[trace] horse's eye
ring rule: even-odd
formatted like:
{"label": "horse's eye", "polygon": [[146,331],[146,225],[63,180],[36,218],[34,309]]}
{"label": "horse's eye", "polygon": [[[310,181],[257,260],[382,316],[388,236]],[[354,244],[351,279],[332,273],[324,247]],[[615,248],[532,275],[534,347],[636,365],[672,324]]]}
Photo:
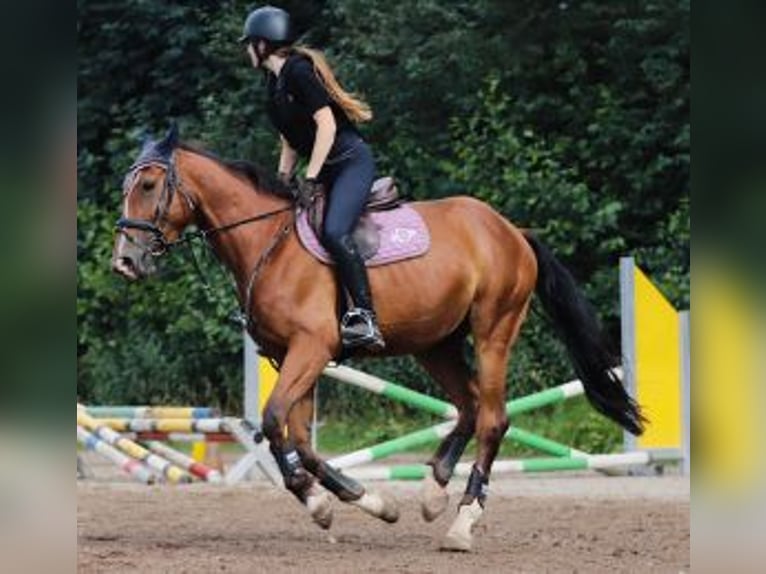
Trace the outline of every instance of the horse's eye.
{"label": "horse's eye", "polygon": [[142,183],[142,187],[144,191],[151,191],[154,187],[157,181],[153,180],[144,180]]}

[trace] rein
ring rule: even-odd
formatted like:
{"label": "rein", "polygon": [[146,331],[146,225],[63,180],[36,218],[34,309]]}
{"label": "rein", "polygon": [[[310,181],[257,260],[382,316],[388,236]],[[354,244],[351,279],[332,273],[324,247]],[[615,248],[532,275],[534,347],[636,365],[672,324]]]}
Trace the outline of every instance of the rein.
{"label": "rein", "polygon": [[208,229],[201,229],[190,232],[185,232],[183,236],[173,241],[168,241],[159,227],[151,221],[127,218],[120,218],[115,225],[119,233],[127,229],[134,229],[149,232],[153,234],[152,242],[147,246],[140,243],[130,235],[124,234],[130,242],[150,251],[152,255],[157,256],[161,255],[180,245],[186,244],[198,239],[206,241],[213,235],[227,231],[243,225],[268,219],[285,212],[293,210],[293,205],[253,216],[231,223]]}

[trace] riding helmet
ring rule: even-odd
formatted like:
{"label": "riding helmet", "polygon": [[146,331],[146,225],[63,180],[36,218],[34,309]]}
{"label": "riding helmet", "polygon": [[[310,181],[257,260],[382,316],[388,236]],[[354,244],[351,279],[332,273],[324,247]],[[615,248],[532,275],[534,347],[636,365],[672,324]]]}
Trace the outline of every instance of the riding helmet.
{"label": "riding helmet", "polygon": [[243,42],[247,42],[256,39],[263,39],[275,44],[290,44],[292,39],[291,34],[290,16],[287,12],[279,8],[271,6],[264,6],[250,12],[244,24],[243,34],[238,41]]}

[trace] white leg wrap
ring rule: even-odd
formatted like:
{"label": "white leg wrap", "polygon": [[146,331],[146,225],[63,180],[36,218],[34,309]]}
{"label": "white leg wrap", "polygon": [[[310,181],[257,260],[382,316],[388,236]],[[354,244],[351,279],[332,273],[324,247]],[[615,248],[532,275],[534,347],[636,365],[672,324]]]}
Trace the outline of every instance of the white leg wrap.
{"label": "white leg wrap", "polygon": [[314,522],[324,529],[329,529],[332,523],[333,518],[332,501],[330,494],[325,491],[320,489],[317,485],[313,485],[306,499],[306,506]]}
{"label": "white leg wrap", "polygon": [[421,509],[423,518],[428,522],[433,521],[445,511],[448,505],[449,499],[449,495],[446,488],[441,486],[433,477],[429,475],[423,480],[421,490]]}
{"label": "white leg wrap", "polygon": [[360,508],[366,512],[387,522],[396,522],[400,516],[396,502],[388,496],[381,495],[380,493],[367,491],[363,496],[356,500],[349,503]]}
{"label": "white leg wrap", "polygon": [[483,509],[476,499],[469,505],[459,506],[458,515],[446,535],[441,546],[442,550],[462,551],[467,552],[471,550],[472,544],[472,530],[482,515]]}

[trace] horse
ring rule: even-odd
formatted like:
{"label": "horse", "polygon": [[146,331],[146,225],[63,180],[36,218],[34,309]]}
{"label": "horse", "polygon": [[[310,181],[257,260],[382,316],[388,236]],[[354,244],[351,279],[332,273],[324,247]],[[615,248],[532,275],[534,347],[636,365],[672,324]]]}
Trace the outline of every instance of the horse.
{"label": "horse", "polygon": [[[369,277],[377,314],[386,345],[384,350],[358,350],[355,356],[412,355],[442,388],[459,413],[455,428],[444,438],[429,461],[432,471],[420,490],[422,515],[431,522],[448,507],[447,485],[468,442],[475,436],[478,451],[456,516],[442,542],[444,550],[471,551],[475,526],[485,508],[492,465],[509,424],[505,409],[507,364],[535,292],[563,342],[592,406],[633,434],[641,434],[646,419],[613,370],[617,363],[594,312],[567,269],[537,237],[518,228],[484,202],[461,196],[410,204],[427,223],[432,247],[422,256],[370,269]],[[370,489],[327,464],[311,447],[308,433],[315,384],[324,367],[342,352],[337,316],[339,289],[332,268],[312,257],[296,238],[295,223],[299,207],[286,188],[251,163],[226,161],[209,152],[181,143],[177,128],[173,127],[160,139],[147,141],[123,182],[122,216],[118,222],[112,261],[113,270],[129,280],[143,279],[156,272],[156,259],[190,237],[185,229],[193,223],[234,278],[250,336],[278,367],[278,381],[262,412],[262,430],[283,477],[285,486],[308,510],[315,523],[329,529],[333,517],[330,494],[390,524],[399,518],[396,502],[390,495]],[[472,370],[463,352],[471,336],[476,368]]]}

